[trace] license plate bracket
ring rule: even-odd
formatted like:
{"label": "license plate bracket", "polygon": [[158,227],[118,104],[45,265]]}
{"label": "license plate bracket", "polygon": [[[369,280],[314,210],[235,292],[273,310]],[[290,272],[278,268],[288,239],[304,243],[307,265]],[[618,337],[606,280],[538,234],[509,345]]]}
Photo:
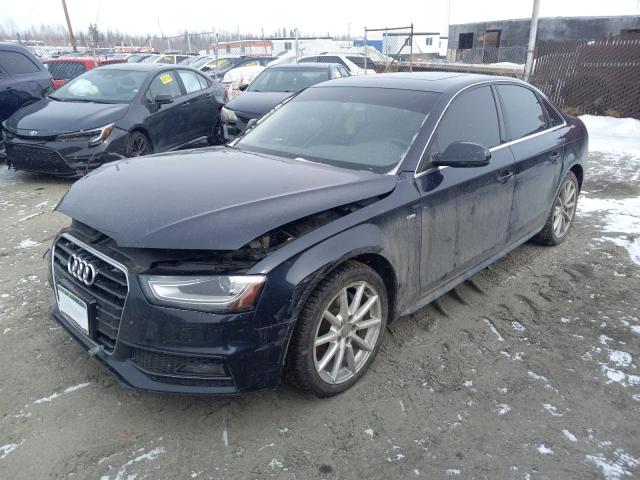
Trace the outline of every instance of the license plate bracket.
{"label": "license plate bracket", "polygon": [[83,295],[77,293],[62,285],[57,285],[57,291],[58,309],[67,320],[87,336],[93,338],[94,333],[95,301],[87,298]]}

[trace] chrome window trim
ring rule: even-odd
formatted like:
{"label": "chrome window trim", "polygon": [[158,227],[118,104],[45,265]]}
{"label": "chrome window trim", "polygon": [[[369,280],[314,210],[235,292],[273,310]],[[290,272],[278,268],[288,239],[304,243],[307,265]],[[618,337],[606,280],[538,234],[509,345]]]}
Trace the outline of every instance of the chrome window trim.
{"label": "chrome window trim", "polygon": [[[432,138],[440,123],[444,115],[453,101],[463,92],[471,88],[483,85],[496,85],[503,84],[514,85],[529,89],[538,97],[539,92],[535,87],[507,80],[488,80],[469,85],[456,92],[446,105],[439,117],[426,143],[414,172],[414,179],[428,173],[448,167],[434,167],[428,168],[420,172],[418,172],[422,163],[422,160],[431,142]],[[551,102],[548,102],[560,116],[563,120],[562,124],[522,137],[518,139],[509,141],[490,148],[489,151],[492,152],[500,149],[537,136],[546,133],[550,132],[563,127],[567,125],[566,121],[563,116]],[[497,109],[501,105],[496,105]],[[543,105],[540,107],[544,109]]]}
{"label": "chrome window trim", "polygon": [[[51,262],[53,286],[57,306],[58,300],[57,282],[55,275],[55,249],[57,244],[61,238],[65,238],[105,262],[121,270],[125,275],[127,286],[127,294],[123,303],[123,313],[129,294],[130,289],[129,274],[128,269],[122,264],[110,258],[86,244],[67,232],[65,232],[56,237],[51,250]],[[105,354],[110,356],[114,352],[108,352],[104,350],[102,345],[98,344],[83,331],[79,329],[71,322],[67,321],[67,324],[73,327],[77,331],[96,348],[98,348]],[[118,327],[118,332],[116,338],[116,345],[120,334],[120,327]]]}

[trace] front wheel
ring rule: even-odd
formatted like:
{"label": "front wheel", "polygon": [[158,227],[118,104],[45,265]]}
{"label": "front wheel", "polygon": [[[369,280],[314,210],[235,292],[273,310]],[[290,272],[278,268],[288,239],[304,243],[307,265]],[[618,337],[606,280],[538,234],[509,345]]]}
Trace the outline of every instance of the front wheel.
{"label": "front wheel", "polygon": [[135,131],[130,134],[127,140],[125,148],[125,157],[134,157],[141,156],[153,153],[153,149],[150,141],[147,136],[143,133],[139,131]]}
{"label": "front wheel", "polygon": [[563,182],[555,199],[554,204],[544,227],[534,239],[540,243],[550,245],[556,245],[565,240],[572,224],[576,211],[579,192],[579,187],[577,179],[573,172],[568,172]]}
{"label": "front wheel", "polygon": [[358,262],[349,262],[330,273],[318,286],[310,296],[300,316],[291,340],[285,367],[287,379],[298,388],[311,392],[320,397],[332,396],[342,392],[354,385],[366,372],[378,351],[387,322],[388,308],[387,293],[383,281],[374,270]]}

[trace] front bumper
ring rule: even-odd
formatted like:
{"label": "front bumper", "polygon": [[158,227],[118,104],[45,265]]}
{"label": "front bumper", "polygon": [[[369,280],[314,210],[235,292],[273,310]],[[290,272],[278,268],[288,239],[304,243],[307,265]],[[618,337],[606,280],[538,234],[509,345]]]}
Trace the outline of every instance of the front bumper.
{"label": "front bumper", "polygon": [[6,161],[9,168],[58,176],[74,178],[83,175],[105,163],[121,159],[124,155],[127,132],[118,128],[114,128],[107,141],[95,146],[89,146],[87,140],[69,141],[59,141],[54,138],[37,138],[33,139],[5,132],[5,139]]}
{"label": "front bumper", "polygon": [[[108,368],[125,387],[142,390],[168,393],[228,395],[278,387],[282,376],[282,364],[291,320],[262,321],[270,314],[258,304],[256,311],[233,314],[215,314],[157,306],[148,302],[135,273],[128,272],[128,289],[114,343],[107,349],[94,324],[99,321],[99,313],[89,315],[90,326],[88,335],[55,306],[51,313],[52,319],[61,325],[102,364]],[[81,298],[91,297],[91,292],[77,282],[52,260],[51,284],[55,290],[59,284]],[[220,367],[218,373],[203,375],[183,372],[186,364],[214,364]],[[265,302],[270,308],[272,302]]]}

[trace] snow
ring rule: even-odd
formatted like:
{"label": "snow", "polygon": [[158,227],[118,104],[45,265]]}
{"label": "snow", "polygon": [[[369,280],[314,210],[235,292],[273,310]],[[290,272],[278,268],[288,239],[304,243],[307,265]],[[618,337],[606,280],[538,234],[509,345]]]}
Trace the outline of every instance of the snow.
{"label": "snow", "polygon": [[583,115],[579,117],[584,123],[587,128],[589,135],[589,151],[600,152],[609,152],[632,156],[640,157],[640,120],[629,118],[616,118],[603,116]]}
{"label": "snow", "polygon": [[[599,152],[604,158],[598,168],[602,170],[613,180],[635,181],[640,179],[640,120],[628,118],[619,118],[584,115],[579,117],[585,124],[589,133],[589,152]],[[609,241],[626,249],[634,262],[640,265],[640,197],[614,198],[598,198],[583,192],[578,203],[578,214],[583,215],[596,216],[604,234],[598,241]]]}
{"label": "snow", "polygon": [[565,429],[563,429],[562,432],[565,438],[570,441],[573,442],[577,442],[577,439],[575,435],[569,431]]}
{"label": "snow", "polygon": [[540,454],[543,455],[549,455],[554,453],[552,449],[545,444],[540,444],[537,449]]}
{"label": "snow", "polygon": [[484,321],[491,330],[495,335],[498,342],[504,342],[504,339],[490,320],[485,318]]}
{"label": "snow", "polygon": [[505,404],[497,404],[498,414],[502,416],[510,412],[511,411],[511,407],[509,405]]}
{"label": "snow", "polygon": [[603,476],[606,480],[616,480],[626,476],[630,477],[634,474],[628,469],[634,469],[640,466],[640,459],[635,458],[619,448],[614,451],[615,459],[611,460],[607,459],[601,454],[585,456],[588,461],[592,462],[601,468]]}
{"label": "snow", "polygon": [[53,401],[55,399],[62,396],[76,391],[82,388],[89,386],[91,382],[87,382],[66,388],[66,389],[59,393],[55,392],[49,396],[35,400],[33,403],[35,404],[39,404]]}
{"label": "snow", "polygon": [[4,459],[5,458],[19,446],[23,444],[25,440],[22,440],[20,443],[16,444],[17,443],[12,443],[1,446],[0,447],[0,459]]}
{"label": "snow", "polygon": [[23,249],[30,248],[39,245],[39,243],[29,238],[26,238],[28,239],[23,240],[18,244],[18,248]]}

